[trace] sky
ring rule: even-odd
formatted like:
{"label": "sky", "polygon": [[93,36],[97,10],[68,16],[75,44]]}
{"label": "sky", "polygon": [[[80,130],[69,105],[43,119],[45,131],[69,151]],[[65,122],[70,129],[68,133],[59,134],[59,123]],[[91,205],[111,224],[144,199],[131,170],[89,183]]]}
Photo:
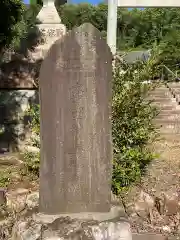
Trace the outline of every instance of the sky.
{"label": "sky", "polygon": [[[72,0],[73,4],[74,3],[87,2],[93,4],[97,4],[103,1],[101,0],[88,0],[90,1],[82,0]],[[29,3],[29,0],[24,0],[24,3]]]}
{"label": "sky", "polygon": [[[89,1],[83,0],[72,0],[72,3],[76,3],[87,2],[93,4],[97,4],[101,2],[103,2],[103,0],[87,0]],[[24,3],[29,3],[29,0],[24,0]]]}
{"label": "sky", "polygon": [[[87,0],[89,1],[83,0],[72,0],[73,3],[77,3],[86,2],[93,4],[97,4],[101,2],[103,2],[103,0]],[[29,3],[29,0],[24,0],[25,3]]]}

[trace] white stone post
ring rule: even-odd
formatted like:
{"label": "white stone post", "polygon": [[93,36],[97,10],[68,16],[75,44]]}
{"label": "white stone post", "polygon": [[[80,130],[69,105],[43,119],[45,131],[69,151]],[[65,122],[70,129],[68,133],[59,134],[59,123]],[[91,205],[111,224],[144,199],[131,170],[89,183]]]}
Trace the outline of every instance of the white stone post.
{"label": "white stone post", "polygon": [[116,35],[117,29],[117,4],[118,0],[108,0],[108,11],[107,28],[107,43],[109,46],[113,55],[117,54],[116,53],[116,43],[117,33]]}
{"label": "white stone post", "polygon": [[37,19],[39,23],[37,26],[39,30],[43,37],[43,42],[45,43],[40,44],[36,49],[35,54],[34,52],[33,56],[36,60],[40,58],[44,58],[44,57],[46,53],[50,47],[55,41],[61,37],[66,33],[66,29],[65,25],[61,24],[61,19],[58,13],[54,4],[55,0],[43,0],[43,6],[38,15],[37,14]]}

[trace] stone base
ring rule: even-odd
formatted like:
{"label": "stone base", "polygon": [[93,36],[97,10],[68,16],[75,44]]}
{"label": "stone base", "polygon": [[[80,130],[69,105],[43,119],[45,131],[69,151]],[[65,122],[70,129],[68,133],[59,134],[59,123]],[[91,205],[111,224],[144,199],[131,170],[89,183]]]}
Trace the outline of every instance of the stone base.
{"label": "stone base", "polygon": [[93,212],[95,213],[90,212],[74,213],[69,214],[67,213],[55,215],[48,215],[41,213],[39,213],[33,216],[33,219],[38,222],[48,224],[46,223],[51,223],[57,219],[63,217],[69,217],[72,219],[88,220],[101,221],[105,221],[114,220],[126,217],[124,211],[124,209],[120,206],[112,206],[110,211],[108,212],[103,213],[101,212]]}
{"label": "stone base", "polygon": [[132,240],[132,235],[130,225],[128,222],[118,220],[116,221],[104,221],[102,222],[90,220],[86,220],[72,219],[69,217],[61,217],[56,219],[52,223],[46,224],[41,223],[37,222],[31,218],[31,219],[27,218],[17,222],[13,227],[11,240],[40,240],[38,239],[45,240],[87,240]]}
{"label": "stone base", "polygon": [[[168,240],[168,237],[158,234],[145,233],[143,234],[133,234],[133,235],[132,239],[135,240]],[[173,239],[175,240],[175,238]]]}

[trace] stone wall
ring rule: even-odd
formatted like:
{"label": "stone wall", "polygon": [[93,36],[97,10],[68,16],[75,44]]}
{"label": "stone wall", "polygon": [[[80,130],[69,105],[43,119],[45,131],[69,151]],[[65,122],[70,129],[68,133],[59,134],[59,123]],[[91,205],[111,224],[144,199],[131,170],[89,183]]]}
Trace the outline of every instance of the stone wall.
{"label": "stone wall", "polygon": [[26,51],[26,53],[22,51],[13,51],[7,50],[1,58],[0,71],[0,154],[9,151],[19,151],[22,146],[24,145],[27,134],[29,131],[28,124],[30,120],[26,112],[30,104],[38,101],[37,86],[39,71],[42,61],[42,59],[35,60],[33,57],[33,51]]}
{"label": "stone wall", "polygon": [[38,91],[34,89],[27,89],[29,90],[23,89],[19,90],[11,89],[2,89],[0,92],[0,153],[11,151],[18,151],[24,145],[26,137],[28,136],[29,130],[29,126],[28,126],[30,119],[27,112],[29,106],[33,103],[38,103],[39,99],[38,98]]}

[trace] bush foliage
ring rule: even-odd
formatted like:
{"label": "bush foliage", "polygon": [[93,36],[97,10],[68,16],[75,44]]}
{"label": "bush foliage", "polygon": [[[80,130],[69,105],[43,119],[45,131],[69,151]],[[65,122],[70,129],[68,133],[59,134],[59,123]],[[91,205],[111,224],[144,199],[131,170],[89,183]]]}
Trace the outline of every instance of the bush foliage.
{"label": "bush foliage", "polygon": [[147,98],[149,92],[153,90],[154,86],[155,85],[143,83],[144,77],[148,74],[149,68],[148,66],[150,62],[146,63],[140,63],[134,64],[130,66],[122,64],[117,68],[114,74],[113,92],[112,111],[112,124],[113,146],[114,151],[113,164],[113,173],[112,184],[113,190],[116,194],[125,189],[133,182],[140,179],[146,165],[155,157],[148,148],[147,145],[152,142],[156,132],[152,121],[157,114],[157,109],[155,109]]}
{"label": "bush foliage", "polygon": [[[152,47],[155,41],[159,46],[159,43],[169,41],[169,36],[176,34],[179,30],[180,13],[180,9],[176,8],[147,8],[143,10],[137,9],[136,8],[130,11],[126,8],[119,8],[117,16],[117,36],[118,48],[122,50],[126,49],[127,50],[134,48],[148,49]],[[60,0],[56,0],[56,4],[57,10],[64,24],[70,29],[85,22],[90,22],[102,32],[106,33],[107,27],[107,15],[108,11],[107,4],[100,4],[95,6],[86,3],[76,4],[68,4],[60,5]],[[15,31],[20,31],[22,35],[18,37],[24,37],[24,26],[28,29],[30,25],[35,24],[35,20],[41,6],[33,4],[27,7],[23,5],[21,0],[0,0],[0,6],[1,16],[3,16],[3,20],[1,24],[1,38],[5,36],[11,41],[13,34],[17,35],[12,27],[14,25],[18,22],[18,27]],[[40,0],[36,2],[41,2]]]}
{"label": "bush foliage", "polygon": [[[179,39],[180,31],[178,23],[180,20],[180,9],[176,8],[147,8],[143,10],[137,9],[136,8],[130,11],[126,8],[119,8],[117,15],[117,47],[119,51],[124,51],[148,49],[152,49],[155,43],[159,48],[161,52],[158,60],[158,64],[166,64],[170,69],[179,71]],[[20,39],[30,39],[29,34],[33,32],[34,26],[37,22],[36,17],[42,5],[42,0],[33,1],[31,5],[27,7],[22,3],[22,0],[0,0],[0,12],[3,20],[1,23],[0,50],[10,46],[16,49],[21,42]],[[108,9],[107,4],[100,4],[95,6],[86,3],[76,4],[65,4],[61,5],[62,1],[60,0],[56,0],[55,2],[57,10],[62,20],[62,23],[65,24],[68,30],[85,22],[91,22],[96,28],[100,30],[104,37],[106,37],[107,25],[107,19]]]}
{"label": "bush foliage", "polygon": [[23,14],[24,12],[24,8],[23,4],[21,0],[1,0],[0,3],[0,13],[1,17],[0,28],[0,51],[2,51],[5,47],[9,46],[12,42],[15,43],[17,39],[21,37],[22,29],[23,31],[24,27],[22,23]]}
{"label": "bush foliage", "polygon": [[[31,143],[30,141],[31,146],[35,147],[39,149],[40,149],[40,106],[36,104],[35,104],[29,109],[28,114],[32,120],[30,123],[30,127],[33,133],[31,139]],[[25,151],[24,156],[24,158],[27,170],[28,171],[36,175],[37,176],[39,176],[39,172],[40,156],[40,151],[36,152],[30,151]]]}

